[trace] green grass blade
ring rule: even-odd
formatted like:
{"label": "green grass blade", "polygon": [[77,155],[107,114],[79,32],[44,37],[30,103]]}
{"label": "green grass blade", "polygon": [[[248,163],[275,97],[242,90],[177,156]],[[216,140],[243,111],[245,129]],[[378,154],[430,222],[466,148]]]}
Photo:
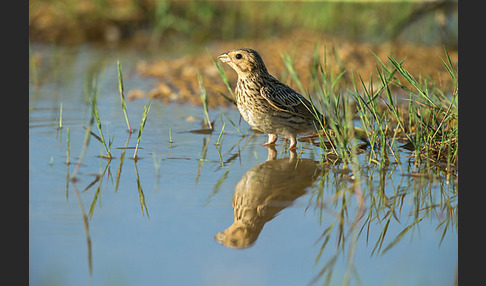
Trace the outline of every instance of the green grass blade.
{"label": "green grass blade", "polygon": [[207,98],[207,93],[205,88],[204,88],[202,79],[201,75],[198,70],[197,74],[200,91],[200,96],[202,101],[204,112],[205,117],[207,124],[207,125],[212,131],[213,127],[209,117],[208,107]]}
{"label": "green grass blade", "polygon": [[396,69],[418,92],[420,96],[428,102],[431,106],[435,108],[437,107],[435,103],[430,99],[427,91],[423,89],[420,85],[415,79],[407,70],[402,67],[402,63],[397,62],[393,57],[389,56],[388,57],[389,61],[391,62]]}
{"label": "green grass blade", "polygon": [[206,51],[210,57],[211,60],[213,64],[216,68],[218,72],[219,75],[223,81],[225,85],[232,97],[232,99],[231,99],[225,95],[221,94],[222,95],[227,99],[235,104],[236,104],[235,96],[233,92],[232,88],[224,70],[220,62],[219,61],[215,61],[211,55],[208,49],[206,47]]}
{"label": "green grass blade", "polygon": [[225,129],[225,123],[223,123],[221,131],[217,139],[216,144],[218,147],[220,144],[220,139],[221,139]]}
{"label": "green grass blade", "polygon": [[122,109],[124,113],[125,120],[128,128],[129,133],[132,133],[132,129],[131,129],[127,113],[127,109],[126,102],[124,95],[124,89],[122,73],[122,67],[120,61],[117,61],[118,79],[119,90],[120,94]]}
{"label": "green grass blade", "polygon": [[149,105],[145,105],[144,108],[140,125],[138,132],[136,147],[134,152],[133,159],[136,159],[140,141],[141,140],[141,136],[143,132],[148,114],[149,112],[152,100],[151,98],[148,104]]}
{"label": "green grass blade", "polygon": [[107,153],[107,155],[110,159],[111,158],[111,154],[109,149],[106,143],[106,141],[103,134],[101,121],[99,115],[99,114],[96,103],[96,99],[92,99],[91,102],[92,109],[93,115],[96,121],[96,123],[100,136],[98,137],[100,141],[103,145]]}
{"label": "green grass blade", "polygon": [[399,242],[410,229],[415,225],[421,221],[424,217],[424,216],[416,220],[399,233],[391,243],[387,245],[383,251],[382,250],[381,255],[385,254],[386,252]]}
{"label": "green grass blade", "polygon": [[138,189],[140,204],[142,212],[142,216],[143,215],[146,213],[148,218],[150,218],[149,215],[148,209],[145,200],[145,198],[141,184],[138,170],[136,161],[134,159],[134,165],[136,173],[137,189]]}

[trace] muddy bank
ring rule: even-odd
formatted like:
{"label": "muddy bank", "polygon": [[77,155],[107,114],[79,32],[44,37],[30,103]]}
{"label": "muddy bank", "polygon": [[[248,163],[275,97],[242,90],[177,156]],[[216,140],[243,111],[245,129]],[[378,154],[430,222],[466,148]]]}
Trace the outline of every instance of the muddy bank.
{"label": "muddy bank", "polygon": [[[446,57],[441,44],[447,44],[453,64],[457,63],[457,2],[437,1],[418,3],[402,1],[354,3],[334,2],[282,1],[152,1],[115,0],[99,1],[82,0],[78,1],[33,1],[29,2],[29,41],[34,42],[45,42],[57,45],[80,45],[88,43],[111,49],[136,49],[142,60],[150,52],[160,52],[160,60],[139,62],[137,70],[140,75],[156,77],[159,83],[150,90],[131,90],[131,98],[148,96],[170,102],[201,104],[197,76],[198,70],[208,93],[210,106],[229,104],[220,93],[230,96],[211,60],[224,51],[240,47],[250,47],[258,50],[263,57],[269,71],[276,77],[295,88],[282,61],[282,55],[286,54],[294,60],[296,70],[304,88],[311,90],[309,85],[314,51],[317,44],[322,62],[326,48],[326,64],[330,73],[336,75],[345,72],[339,83],[344,90],[352,85],[352,77],[359,73],[364,81],[368,81],[371,74],[375,74],[378,63],[373,52],[386,64],[388,54],[398,60],[406,59],[403,66],[415,77],[426,76],[444,92],[450,90],[451,80],[440,59]],[[233,86],[237,75],[228,67],[224,68]],[[378,84],[379,78],[373,75],[373,82]],[[426,46],[419,43],[427,43],[434,46]]]}
{"label": "muddy bank", "polygon": [[[443,47],[437,46],[422,46],[414,44],[399,44],[385,43],[380,45],[353,41],[349,41],[343,38],[316,33],[297,31],[286,37],[279,37],[256,41],[246,40],[239,40],[220,42],[213,42],[205,46],[201,46],[196,52],[175,58],[163,58],[153,61],[141,61],[137,66],[137,72],[142,76],[148,76],[158,78],[158,84],[150,91],[132,90],[129,94],[130,98],[149,96],[167,102],[191,103],[201,105],[200,90],[197,78],[198,71],[202,76],[203,83],[208,95],[208,102],[210,106],[232,105],[221,94],[230,95],[211,59],[228,50],[240,47],[248,47],[258,50],[262,56],[269,71],[273,75],[296,89],[298,88],[288,75],[282,56],[286,54],[293,58],[296,71],[304,88],[309,88],[313,59],[313,55],[317,45],[319,50],[322,67],[325,59],[329,72],[335,76],[345,71],[343,77],[340,81],[341,88],[352,87],[352,78],[358,79],[357,75],[360,74],[364,81],[369,81],[371,75],[373,83],[379,84],[377,73],[380,64],[373,54],[388,66],[392,66],[386,57],[391,56],[399,61],[404,59],[403,66],[408,71],[416,78],[423,77],[427,79],[445,93],[452,91],[453,85],[451,78],[441,60],[446,58]],[[225,65],[224,69],[233,88],[236,82],[237,77],[234,71]],[[457,65],[457,50],[448,51],[453,64]]]}

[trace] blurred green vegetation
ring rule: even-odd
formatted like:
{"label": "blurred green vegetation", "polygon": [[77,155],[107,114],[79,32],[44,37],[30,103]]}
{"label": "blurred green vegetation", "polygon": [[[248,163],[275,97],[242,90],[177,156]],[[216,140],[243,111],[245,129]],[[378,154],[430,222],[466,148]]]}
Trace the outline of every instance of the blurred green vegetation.
{"label": "blurred green vegetation", "polygon": [[398,40],[429,44],[444,44],[451,48],[457,48],[458,34],[458,2],[449,0],[425,1],[226,1],[127,0],[34,0],[29,2],[29,36],[32,41],[79,44],[85,42],[118,43],[130,41],[141,44],[164,45],[183,40],[199,43],[211,40],[257,39],[275,36],[280,37],[297,30],[307,30],[341,36],[351,40],[365,41],[375,43]]}

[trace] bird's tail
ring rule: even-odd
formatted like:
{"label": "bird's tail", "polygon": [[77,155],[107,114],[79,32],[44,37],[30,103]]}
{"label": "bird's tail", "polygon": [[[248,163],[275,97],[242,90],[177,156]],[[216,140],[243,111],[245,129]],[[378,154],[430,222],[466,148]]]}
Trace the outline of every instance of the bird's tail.
{"label": "bird's tail", "polygon": [[368,139],[367,138],[366,132],[362,129],[358,127],[354,127],[354,134],[355,138],[359,139],[361,141],[370,145],[370,143]]}

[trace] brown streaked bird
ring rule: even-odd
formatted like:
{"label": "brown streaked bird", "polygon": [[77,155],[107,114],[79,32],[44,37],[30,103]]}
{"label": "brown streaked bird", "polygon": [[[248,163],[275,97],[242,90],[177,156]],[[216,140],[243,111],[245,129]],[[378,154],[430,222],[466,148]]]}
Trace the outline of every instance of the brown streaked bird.
{"label": "brown streaked bird", "polygon": [[298,158],[295,152],[290,152],[290,157],[277,159],[277,152],[274,146],[266,146],[268,150],[268,160],[247,171],[236,185],[232,201],[234,221],[227,229],[214,235],[214,239],[218,242],[228,247],[241,249],[251,246],[258,238],[266,223],[275,218],[281,211],[290,206],[296,200],[307,192],[307,188],[313,185],[320,176],[324,176],[328,171],[321,169],[319,162],[311,159],[302,158]]}
{"label": "brown streaked bird", "polygon": [[319,128],[324,117],[312,105],[307,99],[287,85],[285,85],[269,74],[261,57],[258,52],[252,49],[242,48],[229,51],[218,56],[218,59],[232,67],[236,71],[238,75],[237,85],[235,90],[237,106],[243,118],[254,128],[268,134],[268,141],[263,145],[274,145],[280,134],[290,140],[289,150],[296,149],[297,142],[296,135],[303,133],[309,133]]}

